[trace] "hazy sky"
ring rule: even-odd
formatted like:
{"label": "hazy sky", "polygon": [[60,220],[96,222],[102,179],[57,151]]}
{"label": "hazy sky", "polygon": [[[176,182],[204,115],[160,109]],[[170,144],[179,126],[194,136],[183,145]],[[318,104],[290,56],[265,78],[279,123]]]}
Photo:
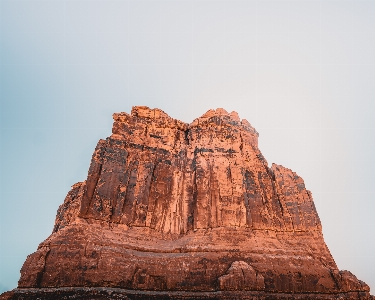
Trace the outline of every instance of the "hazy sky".
{"label": "hazy sky", "polygon": [[20,269],[27,256],[51,233],[57,209],[73,183],[85,180],[92,153],[98,140],[111,135],[112,113],[131,110],[132,105],[145,105],[162,109],[173,117],[189,122],[211,108],[222,107],[229,111],[235,110],[260,132],[259,147],[270,164],[274,162],[290,168],[304,178],[307,188],[311,190],[322,222],[325,240],[339,268],[349,270],[375,290],[375,190],[375,1],[91,1],[56,0],[36,1],[0,0],[0,152],[0,292],[16,287]]}

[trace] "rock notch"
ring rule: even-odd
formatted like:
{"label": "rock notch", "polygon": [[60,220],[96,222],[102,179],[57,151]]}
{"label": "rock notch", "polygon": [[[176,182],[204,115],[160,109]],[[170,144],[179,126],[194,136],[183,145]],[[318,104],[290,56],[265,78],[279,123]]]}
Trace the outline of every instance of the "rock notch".
{"label": "rock notch", "polygon": [[100,140],[94,152],[86,181],[75,184],[58,210],[53,232],[38,248],[36,252],[28,256],[22,268],[18,288],[7,294],[10,299],[54,299],[59,298],[94,299],[373,299],[366,284],[347,271],[339,271],[323,239],[321,225],[310,191],[306,190],[303,179],[294,172],[280,165],[274,164],[270,167],[258,148],[258,134],[248,121],[240,119],[236,112],[229,113],[222,109],[210,110],[189,125],[170,117],[162,110],[139,106],[133,108],[131,114],[115,112],[112,135],[105,140]]}

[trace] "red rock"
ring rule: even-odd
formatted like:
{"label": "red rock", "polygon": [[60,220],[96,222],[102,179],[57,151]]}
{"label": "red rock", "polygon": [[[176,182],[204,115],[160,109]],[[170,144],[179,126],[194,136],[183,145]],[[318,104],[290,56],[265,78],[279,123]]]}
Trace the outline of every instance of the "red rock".
{"label": "red rock", "polygon": [[252,267],[243,261],[235,261],[228,270],[226,275],[219,277],[219,282],[220,290],[265,290],[264,278],[261,274],[256,272],[253,267]]}
{"label": "red rock", "polygon": [[173,119],[161,110],[135,106],[130,115],[126,113],[114,114],[113,134],[105,140],[100,140],[94,152],[86,181],[74,185],[58,211],[52,235],[39,245],[38,250],[27,258],[21,270],[19,285],[13,293],[26,299],[41,297],[49,299],[73,294],[77,297],[90,297],[96,294],[104,299],[325,299],[371,299],[368,286],[348,271],[339,271],[323,239],[321,225],[310,191],[306,190],[303,179],[289,169],[274,164],[270,167],[258,148],[258,132],[245,120],[241,121],[236,112],[228,114],[224,109],[211,110],[189,124]]}

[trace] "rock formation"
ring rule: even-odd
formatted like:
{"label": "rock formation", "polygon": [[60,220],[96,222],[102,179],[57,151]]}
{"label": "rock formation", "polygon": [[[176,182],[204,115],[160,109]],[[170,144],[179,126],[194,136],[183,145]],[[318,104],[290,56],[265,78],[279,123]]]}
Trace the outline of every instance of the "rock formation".
{"label": "rock formation", "polygon": [[99,141],[94,152],[86,181],[75,184],[58,210],[53,232],[38,248],[36,252],[28,256],[22,268],[18,287],[8,299],[54,299],[58,298],[75,299],[371,299],[368,286],[348,271],[339,271],[323,239],[321,225],[310,191],[306,190],[303,179],[287,168],[274,164],[270,167],[258,148],[258,132],[245,120],[240,120],[236,112],[228,113],[224,109],[210,110],[189,125],[170,117],[161,110],[135,106],[130,113],[115,113],[112,136]]}

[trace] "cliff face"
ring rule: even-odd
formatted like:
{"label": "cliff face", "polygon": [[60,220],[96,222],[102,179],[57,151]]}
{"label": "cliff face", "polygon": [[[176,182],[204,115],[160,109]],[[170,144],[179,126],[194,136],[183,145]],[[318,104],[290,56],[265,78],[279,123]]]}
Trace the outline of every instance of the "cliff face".
{"label": "cliff face", "polygon": [[[108,139],[99,141],[94,153],[87,180],[83,189],[81,204],[79,214],[80,218],[100,220],[129,226],[146,227],[162,233],[171,234],[186,234],[189,230],[218,228],[232,226],[243,228],[288,231],[295,230],[299,231],[320,230],[320,223],[310,194],[304,187],[303,180],[288,169],[275,165],[270,168],[257,147],[258,134],[246,120],[240,121],[236,113],[228,114],[224,110],[210,111],[193,122],[190,126],[167,116],[164,112],[136,106],[130,115],[123,113],[114,115],[113,135]],[[71,217],[66,216],[57,222],[56,232]]]}
{"label": "cliff face", "polygon": [[[270,168],[258,148],[258,132],[245,120],[241,121],[235,111],[229,114],[223,109],[211,110],[189,125],[171,118],[161,110],[135,106],[130,115],[125,113],[114,114],[113,134],[105,140],[100,140],[94,152],[86,181],[74,185],[58,211],[52,235],[40,245],[37,251],[29,256],[23,266],[17,292],[25,297],[39,293],[58,293],[54,288],[71,287],[79,288],[93,287],[120,288],[120,294],[131,299],[139,299],[147,291],[149,299],[167,291],[169,296],[183,292],[195,299],[233,299],[262,299],[267,296],[283,299],[312,299],[370,299],[368,286],[348,271],[339,271],[323,239],[320,222],[310,191],[306,190],[303,179],[289,169],[273,164]],[[201,292],[209,293],[202,297]]]}

